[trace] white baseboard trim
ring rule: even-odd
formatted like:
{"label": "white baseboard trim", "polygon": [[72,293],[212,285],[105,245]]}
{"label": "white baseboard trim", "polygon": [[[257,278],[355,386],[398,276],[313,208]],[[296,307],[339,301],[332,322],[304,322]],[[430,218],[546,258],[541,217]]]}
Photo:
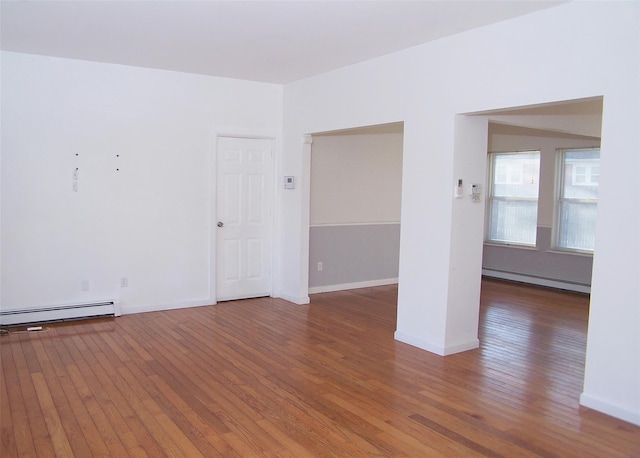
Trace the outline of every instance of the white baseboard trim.
{"label": "white baseboard trim", "polygon": [[217,303],[209,299],[204,299],[200,300],[189,301],[166,304],[156,304],[152,305],[128,307],[125,301],[125,305],[121,307],[122,315],[131,314],[170,310],[177,309],[214,305]]}
{"label": "white baseboard trim", "polygon": [[456,345],[446,346],[435,345],[429,342],[419,339],[396,330],[394,334],[394,338],[399,341],[441,356],[447,356],[466,351],[478,348],[480,340],[476,339]]}
{"label": "white baseboard trim", "polygon": [[441,356],[445,356],[444,347],[437,345],[431,343],[414,337],[396,330],[394,334],[394,339],[407,344],[429,352],[434,353]]}
{"label": "white baseboard trim", "polygon": [[387,285],[394,284],[398,284],[398,277],[394,278],[357,282],[313,287],[309,287],[309,294],[313,294],[354,289]]}
{"label": "white baseboard trim", "polygon": [[622,420],[640,426],[640,412],[634,412],[623,406],[613,404],[605,400],[590,395],[583,392],[580,397],[580,404],[584,406]]}
{"label": "white baseboard trim", "polygon": [[447,345],[445,348],[445,356],[451,355],[479,348],[480,344],[479,339],[475,338],[470,341],[454,345]]}
{"label": "white baseboard trim", "polygon": [[482,269],[482,275],[487,277],[513,281],[553,288],[589,294],[592,291],[590,285],[541,277],[524,274],[514,273],[499,270],[487,269]]}
{"label": "white baseboard trim", "polygon": [[[216,305],[217,301],[210,299],[202,299],[200,300],[187,301],[165,304],[156,304],[141,306],[127,306],[125,301],[124,306],[121,306],[121,312],[123,315],[128,314],[144,313],[158,311],[162,311],[194,307],[200,307],[212,305]],[[282,294],[278,296],[275,296],[299,305],[308,304],[310,300],[309,296],[295,297]]]}
{"label": "white baseboard trim", "polygon": [[290,295],[283,293],[279,293],[276,297],[280,298],[298,305],[305,305],[310,303],[310,299],[309,296],[301,296],[297,297],[292,295]]}

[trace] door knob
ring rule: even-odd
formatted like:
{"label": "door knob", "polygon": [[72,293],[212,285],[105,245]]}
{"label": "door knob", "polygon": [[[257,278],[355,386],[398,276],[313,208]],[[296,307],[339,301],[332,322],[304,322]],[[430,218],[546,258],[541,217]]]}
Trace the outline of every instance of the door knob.
{"label": "door knob", "polygon": [[220,221],[217,223],[218,228],[219,227],[223,227],[224,225],[224,223]]}

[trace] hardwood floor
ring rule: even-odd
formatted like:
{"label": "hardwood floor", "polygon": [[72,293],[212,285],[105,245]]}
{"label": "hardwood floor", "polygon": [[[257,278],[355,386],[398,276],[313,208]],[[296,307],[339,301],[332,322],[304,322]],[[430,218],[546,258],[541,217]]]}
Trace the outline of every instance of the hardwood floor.
{"label": "hardwood floor", "polygon": [[215,306],[123,316],[118,318],[48,326],[46,331],[26,333],[14,332],[0,338],[0,453],[1,457],[182,456],[283,456],[382,456],[599,457],[640,456],[640,428],[577,405],[582,388],[588,301],[586,296],[483,280],[480,332],[481,348],[443,358],[394,340],[397,289],[392,286],[313,295],[310,306],[299,306],[276,299],[265,298],[222,303]]}

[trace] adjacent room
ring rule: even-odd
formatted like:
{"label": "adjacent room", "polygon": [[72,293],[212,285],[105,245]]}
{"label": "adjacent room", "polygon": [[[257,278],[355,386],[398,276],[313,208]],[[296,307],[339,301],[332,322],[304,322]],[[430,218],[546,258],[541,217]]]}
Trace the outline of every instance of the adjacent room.
{"label": "adjacent room", "polygon": [[[488,147],[487,212],[485,219],[485,243],[483,253],[483,275],[586,293],[590,292],[593,257],[597,200],[597,186],[602,118],[602,98],[596,98],[497,112],[490,115]],[[574,165],[578,159],[574,156],[584,156],[582,165]],[[561,180],[566,170],[568,180]]]}
{"label": "adjacent room", "polygon": [[402,176],[402,122],[313,135],[310,177],[309,292],[314,293],[392,284],[397,284],[398,278]]}

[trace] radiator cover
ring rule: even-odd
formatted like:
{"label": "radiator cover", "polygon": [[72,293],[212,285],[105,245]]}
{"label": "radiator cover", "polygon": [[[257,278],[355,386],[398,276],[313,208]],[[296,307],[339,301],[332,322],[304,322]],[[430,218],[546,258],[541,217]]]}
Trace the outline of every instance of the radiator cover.
{"label": "radiator cover", "polygon": [[114,300],[99,302],[71,304],[47,307],[43,307],[28,309],[0,310],[0,325],[7,326],[23,324],[73,320],[85,318],[92,318],[106,316],[120,316],[121,314],[119,301]]}

